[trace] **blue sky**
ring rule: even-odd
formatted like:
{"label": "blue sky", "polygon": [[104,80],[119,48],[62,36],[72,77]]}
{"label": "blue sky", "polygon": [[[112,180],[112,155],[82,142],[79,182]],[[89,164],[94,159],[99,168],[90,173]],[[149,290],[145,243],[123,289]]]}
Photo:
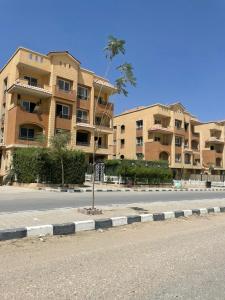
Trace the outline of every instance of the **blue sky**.
{"label": "blue sky", "polygon": [[[100,75],[104,75],[106,63],[102,50],[110,34],[126,40],[127,50],[125,60],[133,64],[137,81],[137,88],[129,88],[129,94],[127,98],[119,96],[114,97],[116,105],[116,113],[135,106],[148,105],[158,102],[166,104],[178,101],[182,102],[185,107],[202,121],[225,119],[225,0],[96,0],[66,0],[41,0],[37,1],[17,0],[0,0],[0,66],[2,66],[19,45],[44,53],[53,50],[68,50],[81,61],[82,66],[92,70]],[[108,77],[113,81],[118,74],[112,70]],[[121,63],[118,59],[115,64]]]}

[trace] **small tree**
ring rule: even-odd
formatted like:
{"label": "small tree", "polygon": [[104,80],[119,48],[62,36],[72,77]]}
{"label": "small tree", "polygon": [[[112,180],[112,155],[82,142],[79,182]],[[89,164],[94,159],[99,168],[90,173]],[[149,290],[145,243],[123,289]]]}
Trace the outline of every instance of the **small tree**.
{"label": "small tree", "polygon": [[66,150],[67,150],[68,144],[70,141],[71,137],[69,133],[62,131],[61,131],[51,138],[50,143],[52,154],[58,159],[59,159],[61,166],[61,184],[63,188],[64,186],[65,181],[64,178],[64,158]]}

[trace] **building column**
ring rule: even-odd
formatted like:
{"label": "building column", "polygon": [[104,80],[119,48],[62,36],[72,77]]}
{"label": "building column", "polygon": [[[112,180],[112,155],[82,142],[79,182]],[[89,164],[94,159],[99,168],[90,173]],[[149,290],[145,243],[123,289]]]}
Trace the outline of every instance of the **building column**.
{"label": "building column", "polygon": [[55,135],[55,126],[56,110],[56,102],[54,97],[52,97],[50,101],[49,118],[48,128],[47,139],[47,146],[51,145],[50,144],[50,141],[51,137]]}

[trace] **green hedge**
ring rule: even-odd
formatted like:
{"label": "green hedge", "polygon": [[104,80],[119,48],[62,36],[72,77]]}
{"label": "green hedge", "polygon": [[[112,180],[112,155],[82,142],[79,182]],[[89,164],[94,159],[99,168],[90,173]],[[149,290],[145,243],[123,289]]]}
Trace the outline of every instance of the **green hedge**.
{"label": "green hedge", "polygon": [[171,183],[172,181],[172,171],[168,168],[168,164],[166,162],[158,161],[153,161],[117,160],[105,161],[105,171],[106,175],[111,176],[120,176],[124,178],[129,178],[135,183],[141,182],[142,183],[150,184]]}
{"label": "green hedge", "polygon": [[[14,151],[13,156],[13,169],[16,176],[18,182],[28,183],[37,182],[43,182],[59,184],[61,183],[61,168],[60,161],[51,155],[51,151],[49,149],[33,148],[19,148]],[[79,184],[85,182],[85,176],[86,166],[85,155],[83,152],[74,150],[66,150],[63,159],[64,163],[65,179],[65,184]]]}

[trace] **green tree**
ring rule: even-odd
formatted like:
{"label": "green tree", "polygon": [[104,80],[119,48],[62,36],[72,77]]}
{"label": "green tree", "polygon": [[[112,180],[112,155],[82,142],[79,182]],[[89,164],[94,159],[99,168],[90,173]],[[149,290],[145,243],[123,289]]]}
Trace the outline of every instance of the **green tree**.
{"label": "green tree", "polygon": [[66,154],[66,151],[68,147],[68,145],[71,139],[71,135],[69,133],[62,131],[58,133],[50,139],[50,145],[52,153],[55,157],[57,159],[59,159],[61,166],[61,184],[63,188],[64,186],[65,181],[64,166],[64,158]]}
{"label": "green tree", "polygon": [[[120,77],[115,80],[115,89],[114,93],[123,94],[124,96],[128,96],[127,85],[136,86],[136,79],[133,72],[133,66],[129,63],[126,62],[116,67],[116,70],[120,72]],[[111,35],[108,38],[107,44],[103,51],[106,53],[107,65],[105,75],[104,77],[107,77],[113,62],[114,58],[120,55],[125,55],[126,50],[125,47],[126,41],[122,39],[119,39]],[[95,184],[95,156],[98,145],[99,137],[102,130],[94,128],[94,137],[97,136],[94,142],[93,151],[93,158],[92,189],[92,209],[96,208],[95,207],[95,190],[94,192]],[[96,110],[97,104],[101,96],[102,91],[103,87],[103,84],[101,84],[97,98],[97,102],[94,107],[94,119],[95,121]],[[100,122],[100,126],[102,125],[107,115],[107,110],[109,110],[110,106],[106,106],[101,118]]]}

